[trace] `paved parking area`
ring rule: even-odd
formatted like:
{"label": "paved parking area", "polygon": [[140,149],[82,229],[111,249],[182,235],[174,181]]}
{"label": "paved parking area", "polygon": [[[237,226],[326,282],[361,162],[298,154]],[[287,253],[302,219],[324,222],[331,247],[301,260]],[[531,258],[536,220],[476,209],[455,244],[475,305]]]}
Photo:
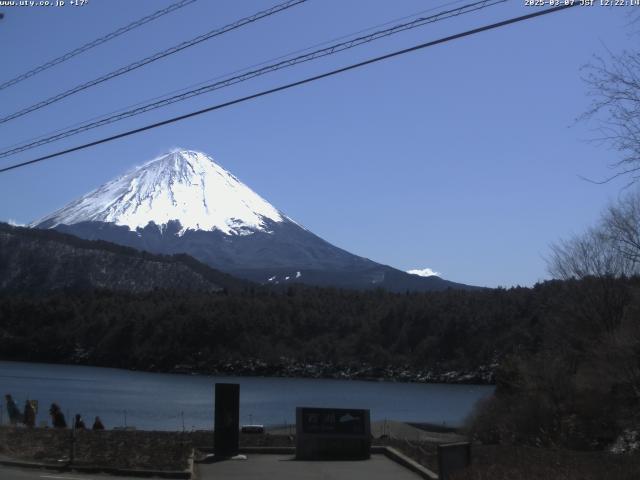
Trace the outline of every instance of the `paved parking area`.
{"label": "paved parking area", "polygon": [[402,480],[415,480],[421,477],[382,455],[372,455],[370,460],[354,461],[295,461],[291,455],[259,454],[247,454],[247,460],[231,460],[208,464],[197,464],[196,469],[196,478],[202,480],[215,479],[242,480],[267,479],[272,480],[285,479],[308,480],[381,480],[385,479]]}

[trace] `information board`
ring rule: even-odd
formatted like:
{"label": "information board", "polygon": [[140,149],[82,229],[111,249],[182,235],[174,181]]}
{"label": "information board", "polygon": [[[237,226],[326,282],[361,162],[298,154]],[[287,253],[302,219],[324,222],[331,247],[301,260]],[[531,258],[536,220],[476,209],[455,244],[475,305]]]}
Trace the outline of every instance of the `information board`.
{"label": "information board", "polygon": [[296,458],[304,460],[359,459],[366,459],[370,457],[371,436],[370,431],[370,410],[362,409],[299,407],[296,410]]}

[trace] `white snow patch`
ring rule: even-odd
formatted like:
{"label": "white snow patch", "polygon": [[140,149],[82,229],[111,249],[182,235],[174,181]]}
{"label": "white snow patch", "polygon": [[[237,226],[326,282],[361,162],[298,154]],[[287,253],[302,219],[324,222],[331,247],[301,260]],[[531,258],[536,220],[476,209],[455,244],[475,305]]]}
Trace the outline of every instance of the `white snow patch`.
{"label": "white snow patch", "polygon": [[418,269],[408,270],[407,273],[420,276],[423,277],[436,276],[440,276],[441,274],[442,273],[438,272],[435,271],[430,268],[425,268],[421,269]]}
{"label": "white snow patch", "polygon": [[7,221],[8,224],[12,226],[21,227],[27,226],[24,224],[16,221],[16,220],[9,218]]}
{"label": "white snow patch", "polygon": [[300,271],[297,271],[295,277],[297,279],[301,277],[302,275]]}
{"label": "white snow patch", "polygon": [[277,277],[275,276],[270,277],[267,281],[269,282],[273,282]]}

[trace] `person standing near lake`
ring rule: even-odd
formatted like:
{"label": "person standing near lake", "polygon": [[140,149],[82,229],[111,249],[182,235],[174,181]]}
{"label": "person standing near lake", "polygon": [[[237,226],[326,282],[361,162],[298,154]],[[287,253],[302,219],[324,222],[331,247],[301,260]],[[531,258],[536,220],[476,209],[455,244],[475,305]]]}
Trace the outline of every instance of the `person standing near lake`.
{"label": "person standing near lake", "polygon": [[49,413],[52,419],[52,424],[54,428],[66,428],[67,426],[65,418],[60,408],[56,403],[52,403],[50,408]]}
{"label": "person standing near lake", "polygon": [[15,402],[10,394],[6,394],[5,397],[9,419],[11,425],[16,425],[17,423],[22,421],[22,415]]}
{"label": "person standing near lake", "polygon": [[101,420],[99,416],[96,416],[94,422],[93,427],[92,425],[92,430],[103,430],[105,429],[104,425]]}
{"label": "person standing near lake", "polygon": [[86,429],[86,427],[84,422],[80,414],[76,414],[75,416],[74,429],[79,430],[81,429],[82,430]]}
{"label": "person standing near lake", "polygon": [[26,426],[32,428],[35,426],[36,418],[36,408],[34,404],[35,402],[27,399],[25,403],[23,418],[23,421]]}

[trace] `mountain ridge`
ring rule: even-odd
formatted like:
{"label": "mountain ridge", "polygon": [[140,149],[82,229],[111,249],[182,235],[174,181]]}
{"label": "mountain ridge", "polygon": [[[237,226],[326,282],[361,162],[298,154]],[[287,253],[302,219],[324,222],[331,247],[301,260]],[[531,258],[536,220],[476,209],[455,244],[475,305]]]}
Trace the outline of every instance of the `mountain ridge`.
{"label": "mountain ridge", "polygon": [[37,221],[31,227],[52,228],[90,240],[100,239],[155,253],[167,254],[186,253],[211,267],[261,284],[295,282],[355,289],[385,288],[393,291],[416,290],[441,290],[449,288],[476,288],[435,277],[419,277],[353,254],[333,245],[304,228],[253,191],[204,153],[178,149],[135,168]]}

